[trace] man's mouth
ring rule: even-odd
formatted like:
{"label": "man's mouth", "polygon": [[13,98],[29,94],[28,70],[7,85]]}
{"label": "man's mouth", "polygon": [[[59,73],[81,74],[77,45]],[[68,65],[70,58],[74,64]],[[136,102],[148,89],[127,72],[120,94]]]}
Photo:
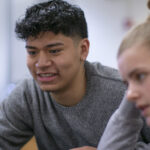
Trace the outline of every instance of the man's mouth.
{"label": "man's mouth", "polygon": [[53,72],[53,74],[51,73],[45,73],[43,74],[38,74],[38,76],[43,77],[51,77],[55,75]]}
{"label": "man's mouth", "polygon": [[51,82],[55,80],[57,78],[58,74],[56,73],[38,73],[37,76],[37,80],[41,82]]}

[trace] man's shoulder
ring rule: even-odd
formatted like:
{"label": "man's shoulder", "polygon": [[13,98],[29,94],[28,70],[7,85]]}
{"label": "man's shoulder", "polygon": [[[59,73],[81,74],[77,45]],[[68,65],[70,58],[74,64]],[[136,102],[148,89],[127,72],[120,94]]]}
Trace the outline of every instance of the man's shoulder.
{"label": "man's shoulder", "polygon": [[25,93],[23,92],[27,93],[25,92],[31,93],[36,90],[36,92],[39,87],[36,82],[32,77],[27,77],[29,78],[25,78],[20,80],[16,82],[14,90],[14,91],[18,92],[16,91],[21,92],[22,92]]}
{"label": "man's shoulder", "polygon": [[119,81],[123,81],[121,79],[121,77],[117,69],[107,66],[102,65],[100,62],[86,62],[87,70],[89,72],[94,75],[98,76],[102,78]]}
{"label": "man's shoulder", "polygon": [[22,88],[28,87],[32,87],[30,86],[36,83],[35,82],[33,78],[31,77],[27,77],[29,78],[25,78],[21,80],[17,81],[16,86],[17,87],[21,87],[19,88],[23,87]]}
{"label": "man's shoulder", "polygon": [[37,97],[42,94],[43,94],[43,92],[37,84],[35,80],[31,77],[32,78],[28,78],[22,79],[16,82],[15,88],[12,90],[10,94],[5,98],[9,99],[7,100],[12,99],[12,101],[21,101],[22,98],[23,102],[25,100],[32,102],[31,101],[35,99],[33,98],[37,99],[34,97]]}

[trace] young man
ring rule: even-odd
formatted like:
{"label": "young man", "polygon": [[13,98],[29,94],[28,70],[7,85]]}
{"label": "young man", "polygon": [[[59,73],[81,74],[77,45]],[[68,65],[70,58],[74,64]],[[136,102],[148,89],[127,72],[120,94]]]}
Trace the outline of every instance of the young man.
{"label": "young man", "polygon": [[[87,26],[83,11],[78,7],[61,0],[51,0],[47,2],[35,5],[27,10],[24,18],[18,22],[17,22],[15,30],[19,38],[25,40],[27,52],[27,65],[34,79],[26,79],[16,87],[8,98],[4,100],[0,107],[0,149],[7,150],[7,149],[16,150],[21,148],[34,134],[39,149],[44,150],[66,150],[75,148],[76,149],[96,149],[98,142],[111,115],[118,106],[124,94],[125,87],[120,78],[117,71],[111,68],[103,66],[99,63],[91,63],[86,60],[89,50],[89,43],[87,30]],[[146,135],[144,132],[143,136],[146,140]]]}

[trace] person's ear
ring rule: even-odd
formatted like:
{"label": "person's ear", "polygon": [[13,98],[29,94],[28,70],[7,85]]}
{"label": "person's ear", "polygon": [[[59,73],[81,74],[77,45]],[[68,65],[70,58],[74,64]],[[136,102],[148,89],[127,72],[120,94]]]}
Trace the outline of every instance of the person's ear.
{"label": "person's ear", "polygon": [[80,59],[81,61],[85,61],[87,57],[88,56],[90,43],[88,39],[86,38],[84,39],[82,39],[80,46],[81,49],[80,54]]}

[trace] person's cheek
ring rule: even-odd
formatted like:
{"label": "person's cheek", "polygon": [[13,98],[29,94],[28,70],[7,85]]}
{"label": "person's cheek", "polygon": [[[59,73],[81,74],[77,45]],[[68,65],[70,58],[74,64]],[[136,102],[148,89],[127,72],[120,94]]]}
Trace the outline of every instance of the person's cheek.
{"label": "person's cheek", "polygon": [[148,117],[146,117],[146,122],[149,127],[150,127],[150,116]]}
{"label": "person's cheek", "polygon": [[148,117],[150,117],[150,105],[147,106],[146,105],[142,112],[142,115],[147,118]]}

